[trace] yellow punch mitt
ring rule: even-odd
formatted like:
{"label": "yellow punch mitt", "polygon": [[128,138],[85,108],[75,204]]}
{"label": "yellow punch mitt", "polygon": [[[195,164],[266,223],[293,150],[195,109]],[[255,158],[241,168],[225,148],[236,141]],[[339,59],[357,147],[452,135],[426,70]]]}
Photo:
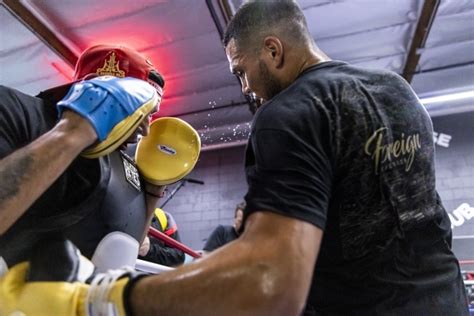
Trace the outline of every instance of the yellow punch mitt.
{"label": "yellow punch mitt", "polygon": [[150,133],[139,141],[135,155],[135,160],[139,170],[145,180],[154,185],[165,185],[173,183],[181,179],[191,172],[195,165],[199,157],[201,146],[200,137],[193,127],[184,121],[178,118],[168,117],[163,117],[152,122],[150,126]]}

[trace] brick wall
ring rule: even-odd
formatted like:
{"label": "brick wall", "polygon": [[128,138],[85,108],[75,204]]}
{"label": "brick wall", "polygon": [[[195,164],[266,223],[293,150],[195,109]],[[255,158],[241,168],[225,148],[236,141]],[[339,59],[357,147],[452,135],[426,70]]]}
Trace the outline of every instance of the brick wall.
{"label": "brick wall", "polygon": [[[214,228],[219,224],[232,225],[235,207],[243,198],[246,192],[246,184],[244,170],[244,146],[202,152],[194,170],[188,177],[189,178],[205,181],[204,186],[187,182],[163,208],[172,214],[178,224],[182,242],[194,249],[201,249],[205,241]],[[175,186],[169,188],[171,192]]]}
{"label": "brick wall", "polygon": [[474,260],[474,111],[469,113],[457,114],[433,118],[433,125],[435,133],[436,153],[436,169],[437,189],[442,199],[444,205],[453,223],[453,249],[460,260]]}

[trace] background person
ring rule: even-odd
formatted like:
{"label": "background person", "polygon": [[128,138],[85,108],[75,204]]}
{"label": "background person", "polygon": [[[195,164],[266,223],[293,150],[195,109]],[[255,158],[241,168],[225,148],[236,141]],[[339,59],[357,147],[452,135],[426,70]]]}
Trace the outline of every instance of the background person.
{"label": "background person", "polygon": [[239,235],[243,217],[243,210],[245,209],[246,203],[242,202],[237,204],[236,208],[234,212],[234,221],[233,225],[218,225],[210,235],[205,244],[203,248],[203,254],[210,252],[238,238]]}
{"label": "background person", "polygon": [[[162,241],[155,238],[146,236],[139,250],[139,259],[148,261],[167,266],[175,266],[184,263],[185,255],[183,251],[167,245]],[[154,214],[152,221],[151,226],[159,231],[180,242],[182,241],[179,235],[178,227],[172,215],[168,212],[163,211],[161,208],[156,208]]]}

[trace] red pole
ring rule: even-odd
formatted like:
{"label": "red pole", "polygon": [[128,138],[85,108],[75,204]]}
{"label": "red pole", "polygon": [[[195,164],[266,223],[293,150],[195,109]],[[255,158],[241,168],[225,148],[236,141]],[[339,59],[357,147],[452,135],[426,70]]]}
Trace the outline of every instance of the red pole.
{"label": "red pole", "polygon": [[158,239],[162,241],[166,244],[170,246],[180,250],[188,254],[194,258],[198,258],[202,256],[196,252],[183,244],[175,240],[163,233],[152,227],[150,227],[148,233],[149,235]]}

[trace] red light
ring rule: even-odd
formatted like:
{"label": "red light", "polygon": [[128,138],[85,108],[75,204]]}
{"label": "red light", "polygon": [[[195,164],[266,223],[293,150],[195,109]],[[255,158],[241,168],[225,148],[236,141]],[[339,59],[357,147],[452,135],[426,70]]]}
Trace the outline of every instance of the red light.
{"label": "red light", "polygon": [[68,82],[72,81],[73,75],[72,73],[73,71],[69,69],[69,70],[66,69],[61,65],[55,62],[51,62],[51,65],[62,75],[66,78]]}

